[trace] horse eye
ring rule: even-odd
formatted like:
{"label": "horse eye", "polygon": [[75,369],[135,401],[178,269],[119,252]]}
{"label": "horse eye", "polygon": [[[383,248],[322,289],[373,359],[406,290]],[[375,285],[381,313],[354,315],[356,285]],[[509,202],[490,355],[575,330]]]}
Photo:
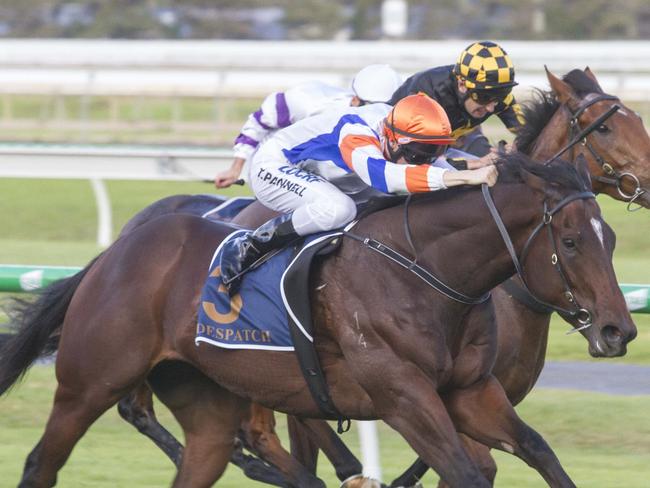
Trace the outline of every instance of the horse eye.
{"label": "horse eye", "polygon": [[576,248],[576,244],[573,238],[564,238],[562,241],[565,247],[568,249],[572,250]]}
{"label": "horse eye", "polygon": [[603,124],[596,128],[596,130],[600,133],[604,133],[602,134],[609,132],[610,130],[607,126]]}

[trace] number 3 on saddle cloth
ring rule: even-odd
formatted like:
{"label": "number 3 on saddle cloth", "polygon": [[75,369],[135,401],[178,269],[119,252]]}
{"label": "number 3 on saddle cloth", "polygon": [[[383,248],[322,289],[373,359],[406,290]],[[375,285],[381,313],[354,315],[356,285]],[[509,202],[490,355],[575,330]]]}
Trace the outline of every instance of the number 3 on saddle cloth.
{"label": "number 3 on saddle cloth", "polygon": [[[342,417],[331,400],[326,382],[314,347],[309,294],[309,269],[315,256],[329,254],[339,247],[342,234],[341,230],[307,236],[304,241],[285,248],[274,254],[261,265],[245,274],[238,294],[231,298],[222,282],[219,264],[223,242],[217,249],[210,265],[208,278],[203,288],[200,302],[195,342],[197,346],[203,343],[230,349],[260,349],[280,351],[295,351],[312,396],[326,417],[339,420],[339,433],[349,430],[349,420]],[[246,231],[240,230],[228,235],[224,243]],[[347,428],[342,427],[347,422]]]}
{"label": "number 3 on saddle cloth", "polygon": [[337,248],[341,231],[311,235],[301,243],[282,249],[259,266],[244,275],[240,292],[231,298],[227,292],[220,275],[220,254],[224,243],[247,231],[239,230],[228,236],[216,251],[210,266],[208,278],[203,288],[198,317],[196,344],[203,342],[220,347],[234,349],[260,349],[286,351],[294,351],[289,325],[293,321],[302,335],[312,342],[311,317],[304,317],[303,303],[308,302],[307,287],[295,289],[296,281],[308,278],[308,267],[312,257],[320,251],[327,253]]}

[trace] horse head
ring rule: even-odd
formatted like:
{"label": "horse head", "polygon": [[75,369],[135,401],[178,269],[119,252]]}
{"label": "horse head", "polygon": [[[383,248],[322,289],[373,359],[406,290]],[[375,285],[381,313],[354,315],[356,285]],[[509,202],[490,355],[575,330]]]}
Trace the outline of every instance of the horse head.
{"label": "horse head", "polygon": [[591,176],[593,190],[598,193],[605,193],[616,199],[635,203],[650,209],[650,138],[638,114],[626,106],[617,97],[604,93],[591,69],[573,70],[561,79],[553,75],[547,68],[546,72],[552,92],[538,92],[538,96],[524,106],[524,117],[532,124],[525,128],[518,140],[517,147],[533,158],[541,160],[548,159],[575,139],[580,133],[609,112],[608,116],[567,153],[572,161],[581,153],[586,159]]}
{"label": "horse head", "polygon": [[558,161],[545,165],[535,163],[524,156],[515,154],[507,158],[506,165],[516,161],[518,174],[536,194],[537,209],[532,212],[535,216],[523,236],[523,246],[519,253],[524,283],[538,300],[554,309],[589,341],[589,353],[595,357],[607,357],[620,356],[626,354],[626,344],[636,336],[636,328],[629,313],[623,296],[618,286],[612,262],[612,257],[615,244],[615,234],[601,216],[600,210],[590,191],[589,173],[584,157],[578,156],[575,166]]}

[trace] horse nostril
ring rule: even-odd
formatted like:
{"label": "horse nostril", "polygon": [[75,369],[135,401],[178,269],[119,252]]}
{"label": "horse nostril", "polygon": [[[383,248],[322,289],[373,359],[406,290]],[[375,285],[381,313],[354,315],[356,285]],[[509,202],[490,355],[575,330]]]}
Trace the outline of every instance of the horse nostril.
{"label": "horse nostril", "polygon": [[615,326],[611,325],[606,325],[608,326],[603,327],[601,333],[603,337],[609,344],[613,344],[622,342],[623,338],[623,334],[619,328]]}

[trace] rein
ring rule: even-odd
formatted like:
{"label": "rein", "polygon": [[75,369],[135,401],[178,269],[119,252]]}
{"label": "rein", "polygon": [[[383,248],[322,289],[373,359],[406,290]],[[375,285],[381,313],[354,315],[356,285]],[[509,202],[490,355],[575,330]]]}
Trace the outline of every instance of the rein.
{"label": "rein", "polygon": [[[639,206],[634,209],[632,206],[637,199],[648,190],[641,187],[640,182],[637,176],[630,172],[618,173],[610,163],[606,162],[604,158],[599,154],[596,151],[587,139],[587,136],[600,126],[617,111],[621,108],[617,103],[586,128],[582,130],[580,129],[579,118],[589,107],[601,101],[608,100],[614,100],[619,101],[618,97],[610,95],[603,94],[594,98],[578,108],[574,113],[570,111],[571,115],[569,123],[569,138],[570,142],[560,151],[553,156],[546,164],[555,159],[568,150],[572,148],[579,143],[586,147],[601,168],[605,176],[593,175],[594,179],[604,184],[615,186],[619,194],[623,199],[628,200],[627,211],[636,211],[643,207]],[[634,192],[630,194],[624,191],[622,187],[623,182],[626,178],[632,181],[635,187]]]}
{"label": "rein", "polygon": [[[542,220],[534,229],[524,245],[521,260],[518,258],[511,239],[491,196],[488,186],[483,183],[482,192],[487,206],[505,243],[523,287],[527,293],[540,304],[565,316],[577,319],[580,327],[575,327],[568,333],[573,333],[587,328],[592,325],[591,313],[586,309],[580,306],[573,293],[558,258],[557,248],[551,224],[553,216],[574,200],[596,198],[592,192],[582,192],[573,194],[563,199],[554,207],[549,210],[545,200],[544,204]],[[551,262],[560,276],[565,290],[564,295],[573,306],[573,310],[571,310],[548,303],[536,297],[529,288],[525,279],[521,263],[524,262],[531,244],[545,226],[547,230],[552,249]]]}
{"label": "rein", "polygon": [[408,270],[438,292],[451,299],[464,304],[475,305],[486,302],[491,296],[489,292],[479,297],[470,297],[450,287],[426,269],[417,263],[417,253],[412,238],[409,223],[408,212],[408,208],[411,201],[411,195],[405,200],[404,221],[404,228],[406,239],[415,258],[410,259],[388,246],[379,241],[369,237],[363,237],[352,233],[346,230],[352,226],[350,224],[342,234],[361,243],[369,249],[380,254]]}

